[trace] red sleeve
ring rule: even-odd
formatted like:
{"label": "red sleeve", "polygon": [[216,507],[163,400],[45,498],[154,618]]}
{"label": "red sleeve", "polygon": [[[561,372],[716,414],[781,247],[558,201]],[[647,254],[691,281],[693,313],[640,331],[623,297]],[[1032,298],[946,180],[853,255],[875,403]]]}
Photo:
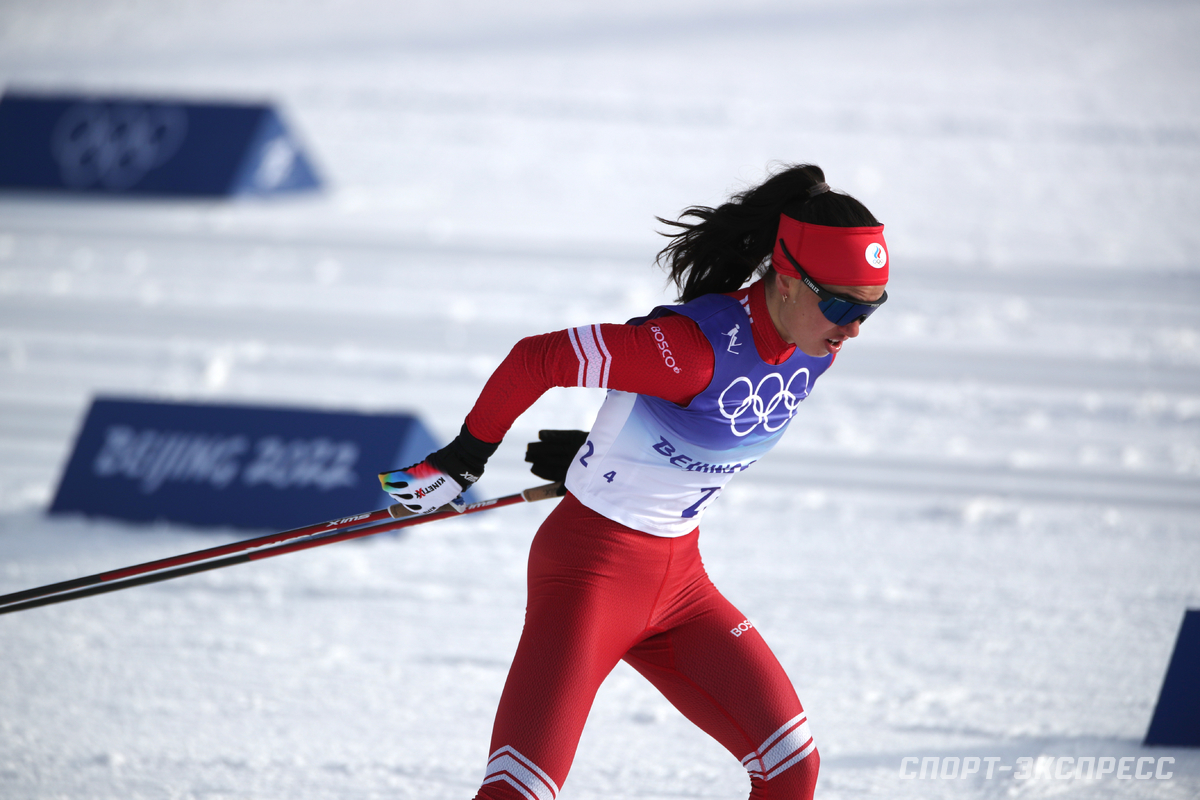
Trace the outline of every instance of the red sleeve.
{"label": "red sleeve", "polygon": [[500,442],[514,420],[551,387],[581,387],[613,389],[658,397],[684,405],[707,387],[713,376],[714,354],[710,343],[693,320],[682,315],[670,315],[637,325],[619,324],[592,325],[529,337],[518,342],[487,382],[465,422],[472,435],[486,442]]}

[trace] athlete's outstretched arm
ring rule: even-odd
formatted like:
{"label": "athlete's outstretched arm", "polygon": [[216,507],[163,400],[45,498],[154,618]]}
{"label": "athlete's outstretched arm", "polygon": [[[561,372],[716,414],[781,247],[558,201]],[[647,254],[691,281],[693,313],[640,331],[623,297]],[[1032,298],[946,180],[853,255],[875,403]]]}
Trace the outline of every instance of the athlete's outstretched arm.
{"label": "athlete's outstretched arm", "polygon": [[711,345],[692,319],[671,314],[639,325],[599,324],[525,338],[518,342],[486,383],[458,436],[451,443],[416,465],[379,474],[383,489],[414,513],[429,513],[451,502],[480,477],[487,462],[514,421],[549,388],[574,386],[612,389],[656,396],[684,405],[708,386],[713,374],[714,356]]}
{"label": "athlete's outstretched arm", "polygon": [[487,382],[465,422],[470,434],[485,442],[499,443],[517,417],[551,387],[580,387],[612,389],[654,396],[684,405],[710,384],[713,373],[714,357],[711,345],[694,321],[681,315],[670,315],[638,324],[599,324],[528,337],[518,342]]}

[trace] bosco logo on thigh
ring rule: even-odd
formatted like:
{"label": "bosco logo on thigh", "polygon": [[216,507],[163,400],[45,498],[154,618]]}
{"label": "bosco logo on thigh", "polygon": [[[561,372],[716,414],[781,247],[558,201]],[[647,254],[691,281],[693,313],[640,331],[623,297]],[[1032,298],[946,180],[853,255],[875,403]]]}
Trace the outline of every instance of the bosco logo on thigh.
{"label": "bosco logo on thigh", "polygon": [[736,637],[739,637],[754,627],[752,623],[747,618],[729,631]]}

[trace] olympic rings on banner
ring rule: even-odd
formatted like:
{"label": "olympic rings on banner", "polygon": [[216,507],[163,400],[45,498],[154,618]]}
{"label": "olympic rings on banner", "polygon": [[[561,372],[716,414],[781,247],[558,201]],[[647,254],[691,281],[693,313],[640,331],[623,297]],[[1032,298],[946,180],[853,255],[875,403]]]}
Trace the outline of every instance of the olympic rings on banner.
{"label": "olympic rings on banner", "polygon": [[[740,437],[751,434],[761,423],[767,432],[773,432],[783,427],[794,415],[801,401],[807,396],[810,374],[808,368],[799,368],[785,383],[781,373],[771,373],[762,378],[756,387],[748,377],[738,377],[724,389],[718,398],[719,412],[730,421],[731,432]],[[744,383],[747,394],[731,412],[726,403],[726,396],[736,387]],[[769,400],[764,401],[760,393],[769,380],[779,387]],[[748,411],[754,422],[747,428],[739,431],[738,422]],[[802,373],[804,377],[804,385],[798,395],[792,391],[793,383]],[[781,403],[787,412],[786,418],[776,415],[776,424],[770,421]]]}
{"label": "olympic rings on banner", "polygon": [[52,139],[52,150],[65,185],[78,189],[88,188],[98,183],[107,189],[119,191],[132,187],[152,169],[166,163],[176,152],[186,136],[187,114],[183,108],[175,106],[85,102],[70,106],[56,124]]}

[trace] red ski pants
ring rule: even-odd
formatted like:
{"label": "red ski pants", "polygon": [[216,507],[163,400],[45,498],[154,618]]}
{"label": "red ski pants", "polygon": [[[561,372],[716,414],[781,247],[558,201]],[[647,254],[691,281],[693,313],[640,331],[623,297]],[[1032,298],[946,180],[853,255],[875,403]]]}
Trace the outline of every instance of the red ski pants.
{"label": "red ski pants", "polygon": [[636,531],[596,514],[568,493],[540,528],[532,544],[528,573],[528,600],[525,625],[497,712],[486,774],[476,800],[554,800],[567,775],[587,716],[600,684],[622,658],[645,677],[684,715],[726,747],[748,769],[754,800],[812,798],[820,760],[809,732],[806,715],[786,674],[758,632],[715,588],[706,574],[697,548],[698,530],[679,538],[662,538]]}

